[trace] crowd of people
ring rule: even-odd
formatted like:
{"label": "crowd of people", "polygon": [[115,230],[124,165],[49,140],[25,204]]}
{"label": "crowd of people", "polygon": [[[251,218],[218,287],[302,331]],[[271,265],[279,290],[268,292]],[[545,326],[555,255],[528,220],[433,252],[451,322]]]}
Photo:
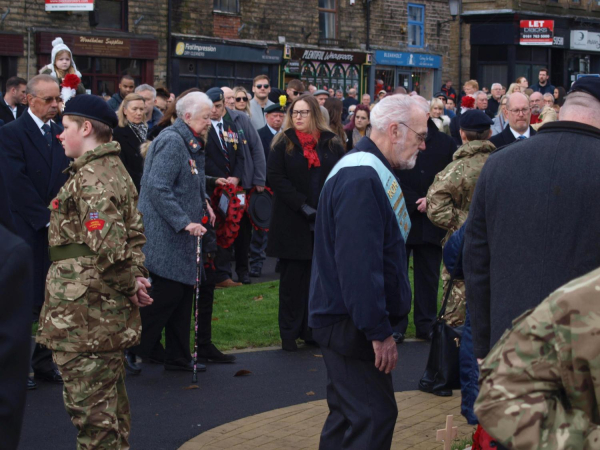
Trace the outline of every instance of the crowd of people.
{"label": "crowd of people", "polygon": [[[215,289],[234,288],[261,276],[266,255],[276,258],[280,275],[278,320],[283,351],[297,351],[297,341],[321,347],[328,372],[327,400],[331,411],[321,435],[321,448],[389,448],[397,415],[390,374],[398,359],[396,345],[404,341],[412,302],[417,339],[430,341],[437,314],[440,275],[449,300],[442,320],[461,331],[462,412],[471,424],[480,422],[500,447],[517,448],[568,441],[581,449],[597,438],[597,403],[591,402],[597,355],[589,350],[599,326],[593,305],[600,261],[594,224],[600,213],[592,194],[598,187],[596,146],[600,137],[600,82],[588,77],[576,82],[568,92],[549,83],[548,70],[542,69],[534,86],[521,76],[506,89],[500,82],[480,90],[477,80],[468,80],[458,95],[449,80],[431,100],[399,87],[393,92],[378,90],[374,104],[367,93],[358,101],[356,88],[334,91],[290,79],[285,90],[275,89],[266,74],[254,77],[251,92],[242,86],[187,90],[177,96],[123,74],[115,94],[104,98],[86,94],[70,51],[58,37],[53,43],[51,63],[29,80],[9,78],[0,106],[0,206],[5,213],[0,217],[1,255],[12,263],[12,289],[27,311],[26,325],[14,332],[14,406],[24,399],[16,370],[30,365],[34,374],[26,386],[35,390],[36,380],[64,384],[64,401],[82,446],[114,448],[127,446],[130,425],[124,374],[140,375],[146,363],[162,364],[166,370],[205,372],[207,363],[233,363],[236,356],[222,353],[210,340]],[[35,349],[29,351],[30,313],[38,325]],[[197,335],[193,355],[190,348],[190,324],[196,307]],[[270,221],[256,211],[259,197],[269,205]],[[12,428],[18,433],[22,407],[15,409]],[[411,259],[414,275],[413,301],[407,272]],[[556,366],[575,377],[566,382]],[[433,395],[448,395],[447,390],[430,390]],[[13,308],[11,317],[25,314]],[[510,420],[503,412],[513,407]]]}

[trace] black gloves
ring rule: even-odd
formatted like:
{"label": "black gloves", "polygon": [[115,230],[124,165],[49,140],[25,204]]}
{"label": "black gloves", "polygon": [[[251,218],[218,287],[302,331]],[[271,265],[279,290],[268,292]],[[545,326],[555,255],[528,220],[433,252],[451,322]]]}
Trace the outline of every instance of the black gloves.
{"label": "black gloves", "polygon": [[310,221],[308,222],[314,222],[315,220],[317,211],[313,208],[307,204],[303,204],[300,208],[300,210],[305,217]]}

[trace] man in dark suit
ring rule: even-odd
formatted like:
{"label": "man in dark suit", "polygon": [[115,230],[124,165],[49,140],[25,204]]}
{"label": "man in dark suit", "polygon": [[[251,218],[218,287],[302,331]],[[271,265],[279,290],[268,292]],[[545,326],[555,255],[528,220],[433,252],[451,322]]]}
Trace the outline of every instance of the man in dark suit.
{"label": "man in dark suit", "polygon": [[[265,109],[265,119],[267,124],[262,128],[257,131],[262,143],[265,155],[265,161],[268,161],[269,154],[271,150],[271,143],[276,134],[280,132],[285,117],[286,107],[278,103],[269,105]],[[250,245],[250,254],[249,261],[250,269],[249,276],[257,278],[261,277],[263,264],[266,258],[266,250],[268,239],[268,232],[260,229],[255,229],[252,233],[252,239]]]}
{"label": "man in dark suit", "polygon": [[[49,205],[67,179],[67,175],[62,172],[70,165],[63,148],[56,136],[63,132],[62,128],[52,121],[58,111],[59,87],[55,79],[48,75],[39,75],[31,79],[27,86],[27,98],[29,109],[18,119],[0,128],[0,151],[8,163],[1,168],[7,184],[11,209],[18,234],[32,248],[34,269],[33,286],[34,321],[36,322],[45,297],[45,279],[50,263],[48,255],[48,227],[50,215]],[[51,351],[36,344],[32,361],[33,370],[37,378],[52,382],[63,382],[51,358]]]}
{"label": "man in dark suit", "polygon": [[26,89],[27,81],[22,78],[14,76],[8,79],[6,83],[6,89],[4,97],[0,101],[0,120],[5,124],[13,121],[20,117],[27,107],[21,103],[26,97]]}
{"label": "man in dark suit", "polygon": [[[213,106],[210,117],[212,125],[209,131],[205,149],[206,155],[206,161],[205,172],[207,176],[216,177],[236,186],[240,185],[244,167],[244,157],[242,152],[237,150],[240,139],[235,131],[237,129],[234,124],[223,117],[224,101],[223,91],[219,88],[211,88],[206,93],[213,102]],[[232,246],[225,249],[219,246],[215,257],[216,279],[216,288],[232,287],[242,285],[232,280],[231,264],[232,250],[236,249],[236,270],[240,279],[245,275],[239,270],[243,264],[244,256],[240,250],[242,246],[237,239]],[[248,257],[246,253],[245,257],[247,277]],[[208,197],[213,193],[207,192]]]}
{"label": "man in dark suit", "polygon": [[515,92],[509,96],[506,108],[508,113],[508,119],[509,125],[502,132],[491,137],[489,141],[495,145],[497,149],[503,147],[512,143],[516,140],[523,140],[535,135],[536,131],[530,126],[531,110],[528,98],[523,94],[519,92]]}
{"label": "man in dark suit", "polygon": [[29,360],[31,341],[32,275],[31,249],[24,241],[5,227],[0,219],[0,260],[4,262],[0,267],[0,336],[0,403],[0,435],[2,439],[0,449],[16,449],[18,445],[23,417],[26,393],[25,379],[29,370]]}
{"label": "man in dark suit", "polygon": [[342,121],[344,121],[348,118],[349,110],[350,106],[354,105],[358,105],[359,102],[356,97],[357,96],[357,92],[356,88],[350,88],[347,93],[346,99],[345,97],[343,101],[343,106]]}
{"label": "man in dark suit", "polygon": [[600,223],[600,205],[594,194],[600,191],[600,117],[600,79],[585,77],[574,84],[560,112],[560,121],[545,124],[536,136],[506,147],[490,155],[481,172],[473,198],[465,231],[464,266],[467,302],[471,318],[475,356],[483,359],[514,319],[528,309],[536,307],[545,297],[562,285],[595,269],[600,266],[600,241],[596,224]]}
{"label": "man in dark suit", "polygon": [[[441,243],[446,231],[433,225],[426,215],[426,195],[437,174],[452,162],[453,155],[456,150],[456,146],[452,138],[439,130],[433,121],[429,118],[425,151],[418,154],[415,166],[412,170],[394,170],[400,181],[411,223],[411,228],[406,245],[408,258],[412,251],[414,272],[414,320],[417,338],[429,340],[432,326],[436,320],[438,291],[442,253]],[[394,337],[397,342],[401,342],[404,338],[408,324],[408,317],[404,317],[394,329]]]}

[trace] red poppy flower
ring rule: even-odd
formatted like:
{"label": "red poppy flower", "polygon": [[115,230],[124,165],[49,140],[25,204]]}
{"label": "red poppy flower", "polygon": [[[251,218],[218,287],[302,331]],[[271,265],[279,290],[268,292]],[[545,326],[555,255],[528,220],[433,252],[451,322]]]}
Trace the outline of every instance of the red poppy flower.
{"label": "red poppy flower", "polygon": [[55,210],[59,208],[59,200],[60,199],[56,198],[52,201],[52,206]]}
{"label": "red poppy flower", "polygon": [[205,216],[201,219],[201,223],[204,224],[208,223],[208,219],[209,220],[207,216]]}

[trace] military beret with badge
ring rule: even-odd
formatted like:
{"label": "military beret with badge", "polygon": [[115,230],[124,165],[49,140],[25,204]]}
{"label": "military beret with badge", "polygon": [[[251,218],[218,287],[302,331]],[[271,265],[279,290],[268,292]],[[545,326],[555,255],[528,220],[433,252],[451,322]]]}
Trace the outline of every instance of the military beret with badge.
{"label": "military beret with badge", "polygon": [[98,96],[86,94],[82,94],[71,98],[66,104],[62,115],[69,115],[78,116],[98,121],[114,128],[118,126],[118,119],[115,113],[105,100]]}
{"label": "military beret with badge", "polygon": [[484,132],[490,129],[491,125],[493,125],[493,121],[486,115],[484,111],[476,109],[466,111],[460,117],[460,129],[465,131]]}
{"label": "military beret with badge", "polygon": [[212,102],[223,101],[224,99],[224,94],[221,88],[217,87],[213,87],[213,88],[208,89],[205,94],[207,95]]}

